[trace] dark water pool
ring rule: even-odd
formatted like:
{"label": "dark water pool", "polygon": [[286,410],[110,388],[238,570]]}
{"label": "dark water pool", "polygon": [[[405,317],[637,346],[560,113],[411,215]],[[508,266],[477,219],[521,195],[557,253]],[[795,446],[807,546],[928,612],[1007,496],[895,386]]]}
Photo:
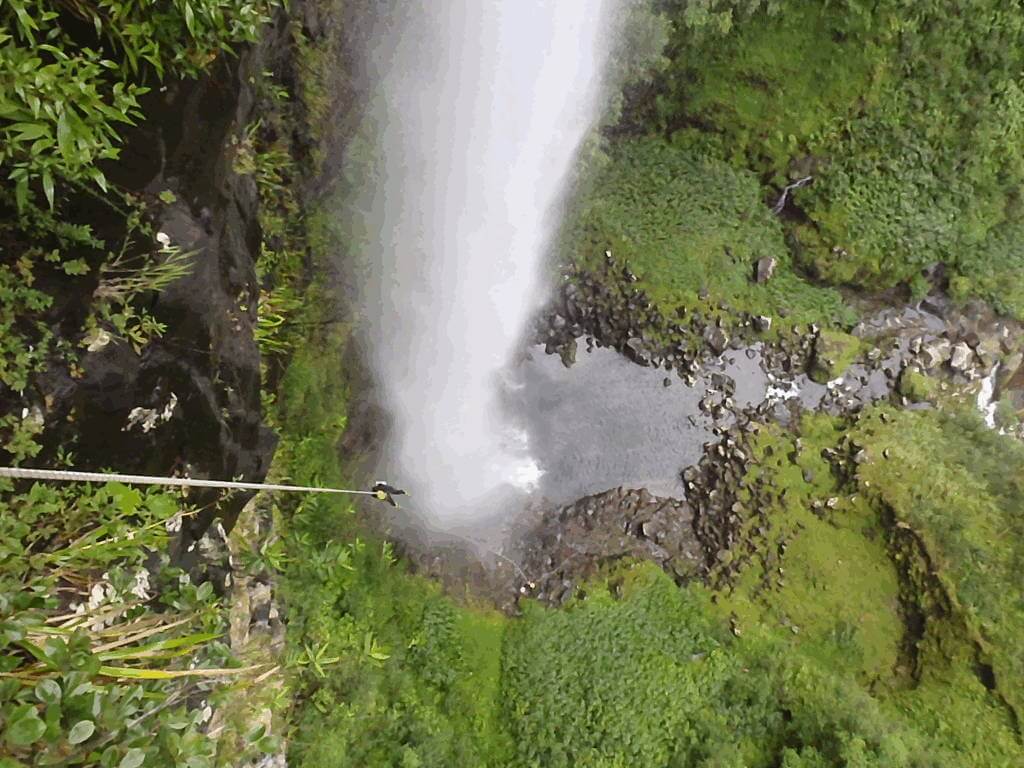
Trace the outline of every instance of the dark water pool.
{"label": "dark water pool", "polygon": [[581,347],[575,364],[567,369],[557,356],[544,354],[543,347],[537,347],[512,373],[508,394],[509,408],[528,435],[529,451],[542,471],[537,492],[554,504],[568,503],[583,496],[621,486],[645,489],[658,496],[682,497],[681,468],[699,462],[705,443],[712,440],[713,420],[700,409],[700,401],[712,387],[712,371],[723,373],[735,381],[734,403],[743,406],[762,401],[769,386],[755,350],[751,358],[743,351],[728,353],[717,365],[707,366],[692,387],[672,372],[637,365],[613,350],[598,347],[589,353]]}

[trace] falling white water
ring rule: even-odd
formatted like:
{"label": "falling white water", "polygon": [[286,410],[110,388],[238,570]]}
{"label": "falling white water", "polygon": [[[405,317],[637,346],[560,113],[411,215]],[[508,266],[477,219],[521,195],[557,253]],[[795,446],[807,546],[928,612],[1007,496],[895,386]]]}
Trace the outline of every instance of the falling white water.
{"label": "falling white water", "polygon": [[977,396],[976,404],[988,428],[992,429],[996,428],[995,414],[998,406],[994,396],[996,386],[996,380],[999,369],[999,364],[997,363],[988,375],[982,379]]}
{"label": "falling white water", "polygon": [[527,436],[503,416],[498,397],[502,371],[522,339],[525,323],[543,298],[542,270],[559,223],[562,198],[577,148],[599,113],[610,5],[606,0],[447,0],[400,5],[374,40],[369,59],[370,74],[379,85],[372,111],[378,162],[367,185],[374,199],[366,205],[366,258],[374,273],[365,297],[371,362],[393,421],[382,472],[411,491],[409,507],[443,525],[465,525],[494,511],[511,489],[530,490],[541,472],[530,457]]}

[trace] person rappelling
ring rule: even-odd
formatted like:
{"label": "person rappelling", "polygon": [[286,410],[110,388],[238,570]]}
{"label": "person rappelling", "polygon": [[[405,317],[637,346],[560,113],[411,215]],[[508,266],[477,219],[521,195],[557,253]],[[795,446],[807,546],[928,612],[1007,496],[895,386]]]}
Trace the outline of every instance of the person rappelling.
{"label": "person rappelling", "polygon": [[394,507],[400,507],[393,497],[397,495],[407,495],[405,491],[391,485],[384,481],[377,481],[371,489],[378,500],[385,501]]}

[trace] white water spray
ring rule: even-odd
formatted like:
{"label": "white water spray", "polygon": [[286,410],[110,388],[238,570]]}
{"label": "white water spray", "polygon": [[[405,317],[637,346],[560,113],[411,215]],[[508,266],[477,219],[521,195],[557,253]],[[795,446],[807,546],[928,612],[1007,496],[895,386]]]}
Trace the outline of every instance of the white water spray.
{"label": "white water spray", "polygon": [[384,472],[413,493],[408,506],[444,525],[466,525],[492,512],[511,488],[529,489],[540,474],[521,433],[503,419],[498,397],[500,375],[520,341],[526,322],[543,298],[542,266],[559,223],[559,204],[579,145],[598,115],[611,4],[606,0],[447,0],[404,5],[374,42],[369,64],[380,87],[372,110],[379,155],[367,217],[368,260],[374,272],[365,298],[371,362],[393,421]]}

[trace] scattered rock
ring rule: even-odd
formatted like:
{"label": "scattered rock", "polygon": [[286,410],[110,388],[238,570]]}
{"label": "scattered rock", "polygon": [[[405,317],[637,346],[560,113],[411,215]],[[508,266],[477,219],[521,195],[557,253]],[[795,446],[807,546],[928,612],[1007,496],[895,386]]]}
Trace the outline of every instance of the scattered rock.
{"label": "scattered rock", "polygon": [[756,262],[755,275],[755,279],[758,284],[763,284],[772,278],[777,266],[777,259],[773,257],[762,257]]}
{"label": "scattered rock", "polygon": [[716,354],[720,354],[724,352],[728,346],[730,338],[723,329],[717,326],[708,326],[703,333],[703,338],[711,350]]}
{"label": "scattered rock", "polygon": [[922,361],[925,368],[930,369],[935,368],[949,359],[951,344],[947,339],[936,339],[936,340],[924,346],[922,350]]}
{"label": "scattered rock", "polygon": [[639,364],[645,366],[649,366],[651,362],[650,357],[644,346],[643,340],[638,337],[630,337],[625,344],[624,351],[630,359]]}
{"label": "scattered rock", "polygon": [[973,352],[966,342],[959,342],[953,346],[949,361],[950,367],[957,371],[966,373],[970,367],[970,362],[973,356]]}

